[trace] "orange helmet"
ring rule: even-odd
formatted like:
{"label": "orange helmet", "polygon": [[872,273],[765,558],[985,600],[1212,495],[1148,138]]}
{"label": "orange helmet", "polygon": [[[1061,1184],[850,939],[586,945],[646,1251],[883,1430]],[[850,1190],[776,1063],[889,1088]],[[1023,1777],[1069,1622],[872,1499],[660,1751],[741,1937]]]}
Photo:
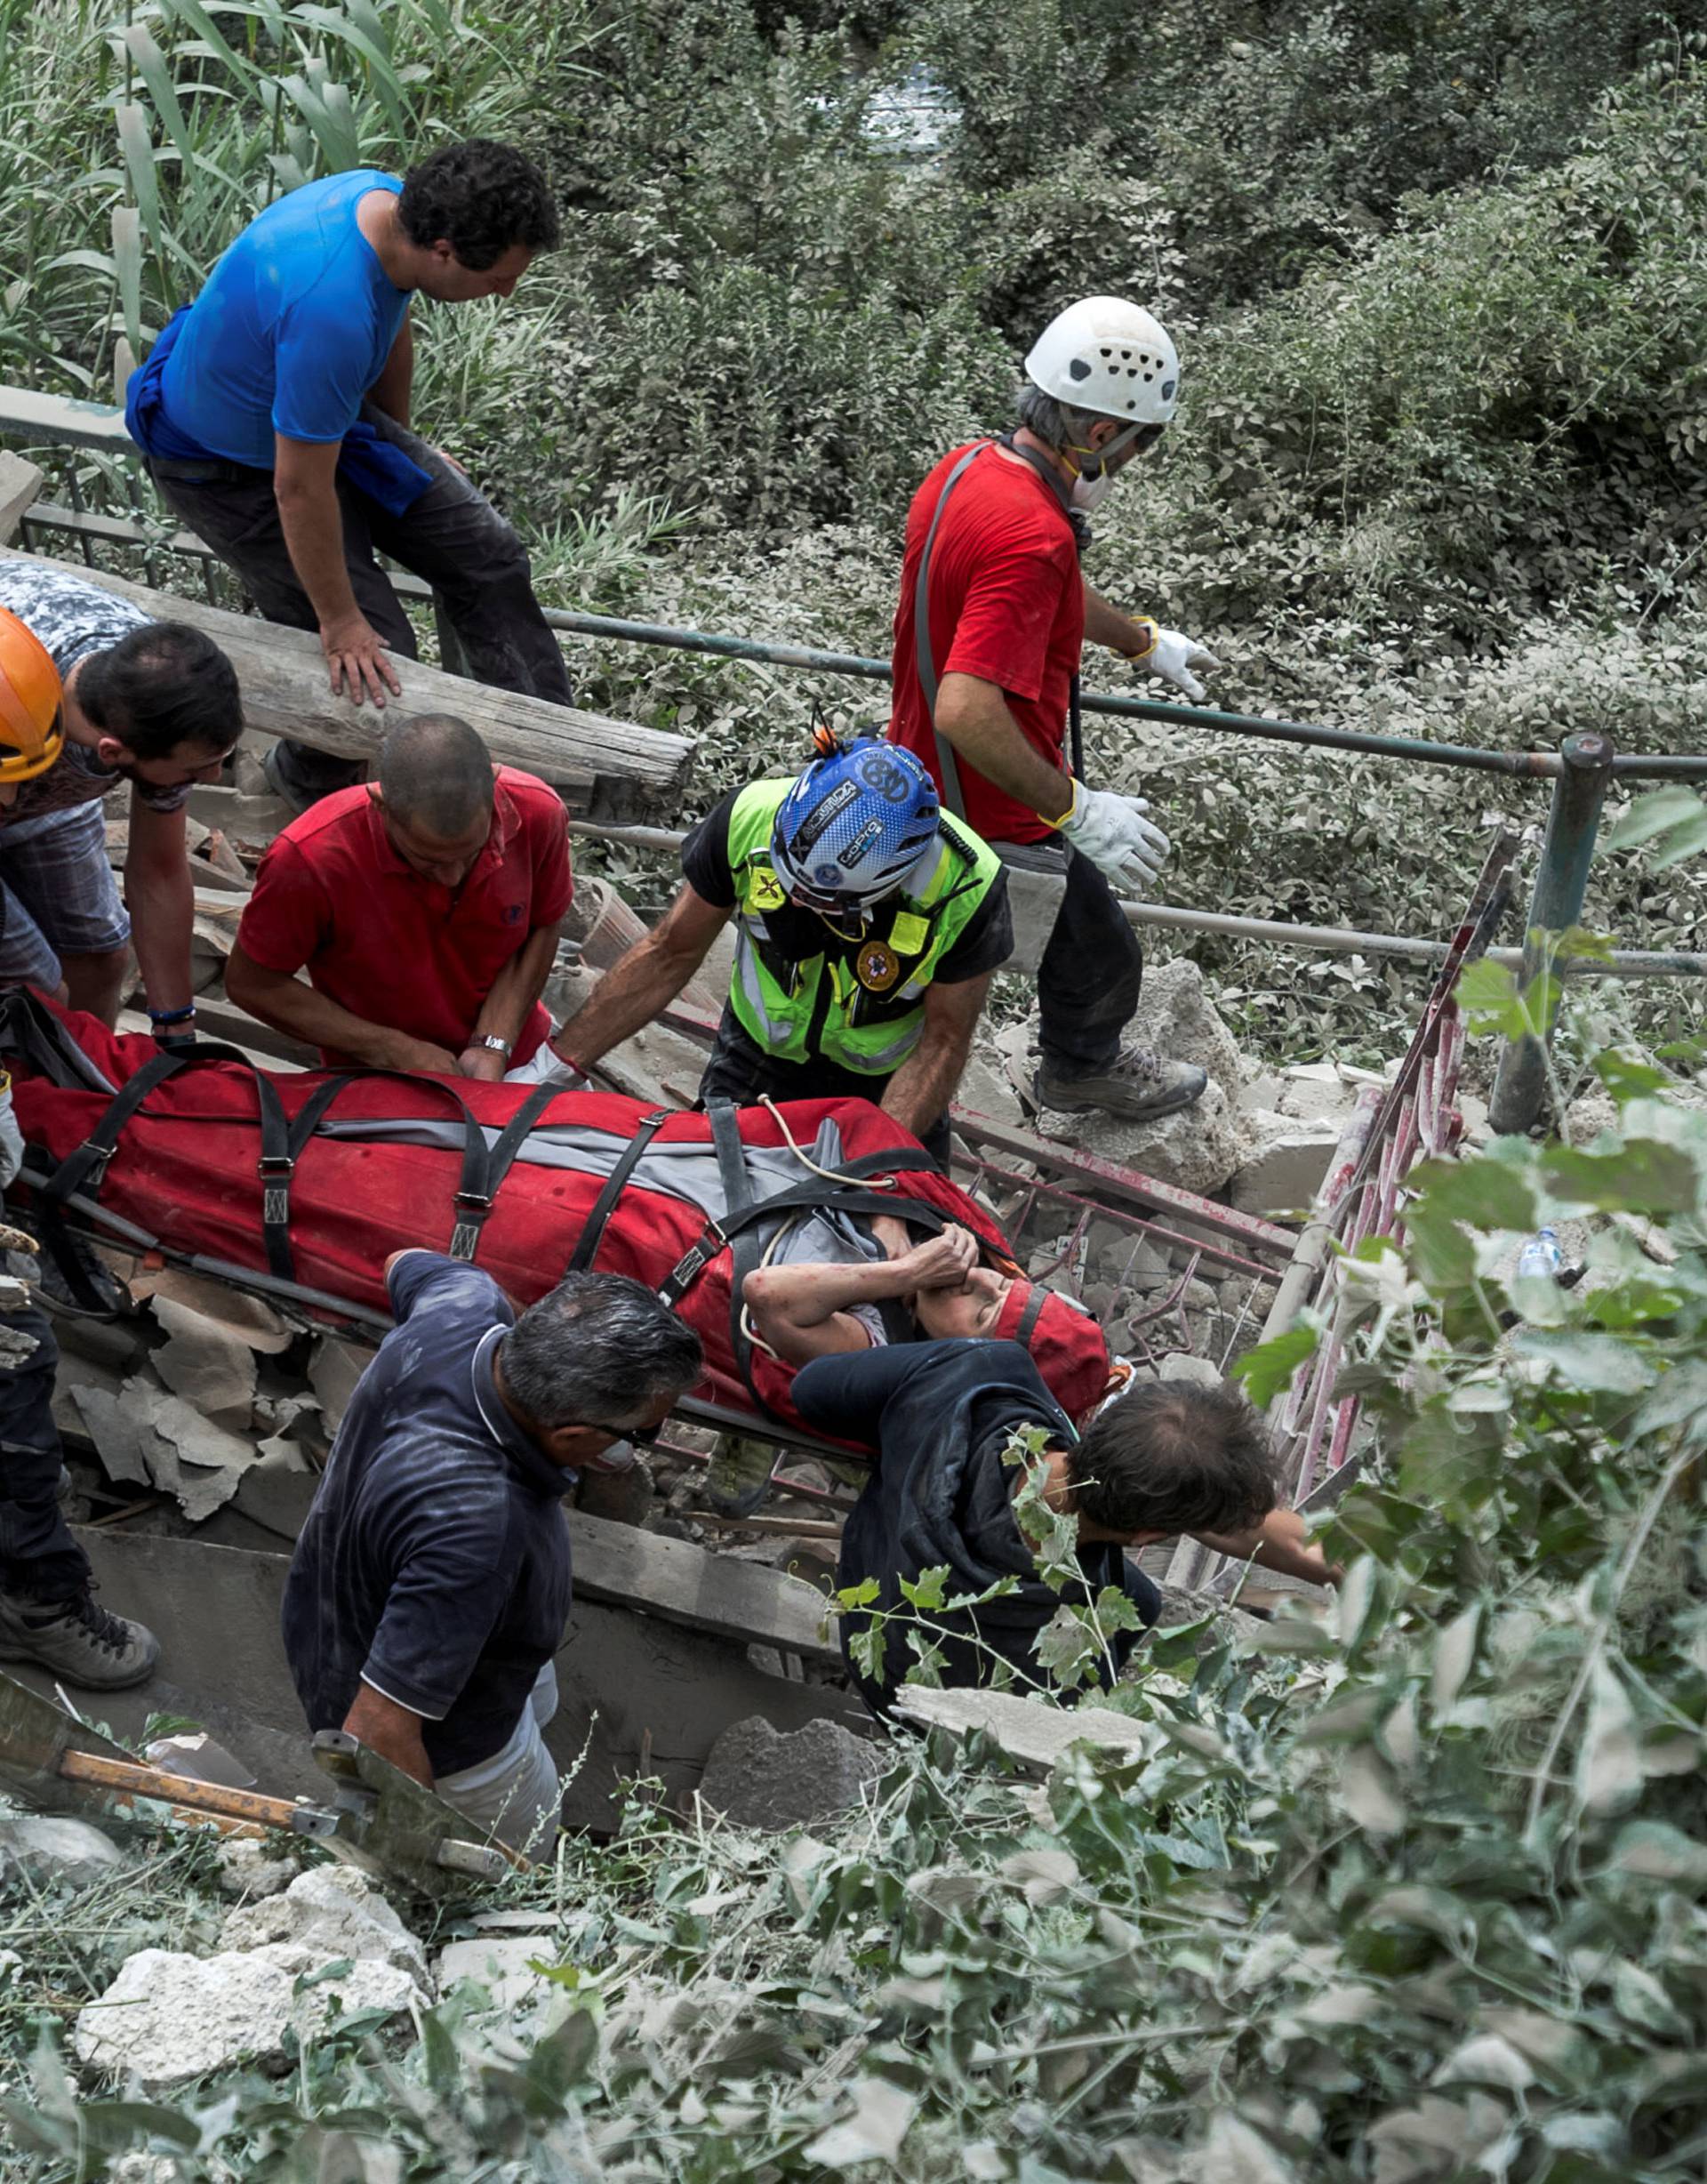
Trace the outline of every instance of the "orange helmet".
{"label": "orange helmet", "polygon": [[64,741],[61,719],[62,683],[53,661],[40,639],[14,614],[0,608],[0,783],[25,781],[47,770],[59,757]]}

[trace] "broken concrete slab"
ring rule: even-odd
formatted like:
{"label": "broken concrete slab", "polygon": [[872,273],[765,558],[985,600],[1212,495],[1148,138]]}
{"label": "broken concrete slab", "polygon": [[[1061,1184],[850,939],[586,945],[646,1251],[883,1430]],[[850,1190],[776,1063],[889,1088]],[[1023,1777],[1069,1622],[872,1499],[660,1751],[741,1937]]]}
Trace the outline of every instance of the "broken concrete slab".
{"label": "broken concrete slab", "polygon": [[240,1433],[252,1425],[257,1377],[256,1350],[220,1322],[164,1296],[156,1295],[151,1308],[170,1339],[152,1354],[152,1366],[164,1385],[214,1425]]}
{"label": "broken concrete slab", "polygon": [[284,2060],[287,2029],[301,2039],[316,2037],[335,2017],[377,2011],[397,2015],[427,1998],[405,1970],[382,1960],[357,1960],[346,1971],[297,1987],[333,1961],[301,1946],[273,1944],[248,1952],[224,1951],[206,1958],[149,1948],[127,1959],[105,1993],[82,2009],[72,2029],[73,2050],[87,2068],[155,2088],[180,2084],[250,2060],[268,2066]]}
{"label": "broken concrete slab", "polygon": [[424,1988],[430,1985],[424,1950],[387,1900],[361,1875],[348,1867],[318,1867],[299,1874],[282,1894],[234,1909],[227,1916],[220,1935],[222,1949],[245,1952],[268,1944],[291,1944],[329,1962],[343,1958],[379,1962],[402,1969]]}
{"label": "broken concrete slab", "polygon": [[1065,1113],[1046,1109],[1038,1127],[1045,1133],[1159,1181],[1206,1196],[1221,1189],[1239,1166],[1248,1152],[1242,1113],[1232,1105],[1219,1083],[1212,1080],[1198,1103],[1171,1114],[1142,1121],[1126,1121],[1102,1112]]}
{"label": "broken concrete slab", "polygon": [[928,1690],[905,1684],[895,1694],[893,1710],[901,1719],[921,1728],[940,1728],[958,1738],[981,1730],[1026,1770],[1046,1775],[1077,1746],[1137,1756],[1155,1747],[1158,1731],[1131,1717],[1094,1706],[1065,1707],[1046,1700],[983,1690],[957,1689]]}
{"label": "broken concrete slab", "polygon": [[309,1369],[309,1381],[324,1415],[327,1435],[335,1436],[355,1389],[374,1354],[373,1350],[327,1335],[317,1339]]}
{"label": "broken concrete slab", "polygon": [[757,1716],[729,1727],[712,1746],[698,1794],[703,1804],[737,1827],[777,1833],[826,1819],[860,1803],[866,1786],[885,1773],[889,1760],[883,1746],[856,1737],[830,1721],[816,1721],[790,1734],[779,1734],[766,1720]]}
{"label": "broken concrete slab", "polygon": [[1238,1112],[1244,1088],[1244,1064],[1239,1048],[1207,996],[1199,966],[1184,957],[1167,961],[1146,964],[1138,1008],[1126,1036],[1131,1042],[1150,1048],[1166,1059],[1203,1067],[1231,1112]]}
{"label": "broken concrete slab", "polygon": [[124,1852],[102,1830],[77,1819],[33,1815],[0,1817],[0,1872],[18,1871],[37,1884],[59,1880],[78,1888],[99,1881],[126,1862]]}
{"label": "broken concrete slab", "polygon": [[1174,1352],[1165,1356],[1158,1370],[1158,1377],[1163,1381],[1183,1382],[1205,1385],[1221,1385],[1222,1375],[1218,1367],[1207,1358],[1183,1352]]}
{"label": "broken concrete slab", "polygon": [[175,1496],[192,1522],[200,1522],[225,1506],[236,1493],[243,1474],[257,1460],[253,1441],[212,1424],[190,1404],[137,1375],[124,1383],[124,1396],[140,1427],[140,1443],[149,1481],[160,1490]]}
{"label": "broken concrete slab", "polygon": [[137,1303],[157,1298],[195,1313],[240,1338],[252,1349],[268,1355],[284,1352],[295,1337],[295,1331],[270,1306],[226,1285],[172,1266],[151,1269],[143,1265],[127,1278],[127,1286]]}
{"label": "broken concrete slab", "polygon": [[549,1933],[489,1934],[450,1943],[439,1953],[435,1967],[439,1991],[447,1995],[462,1979],[473,1980],[485,1989],[493,2010],[508,2016],[549,1997],[555,1991],[552,1982],[532,1966],[536,1963],[554,1963],[562,1954],[560,1946]]}
{"label": "broken concrete slab", "polygon": [[1328,1170],[1340,1135],[1339,1128],[1325,1121],[1305,1126],[1290,1126],[1267,1137],[1261,1149],[1232,1175],[1230,1193],[1232,1204],[1242,1211],[1307,1214]]}
{"label": "broken concrete slab", "polygon": [[284,1892],[301,1869],[293,1859],[276,1855],[274,1842],[229,1835],[220,1843],[215,1856],[220,1890],[246,1902],[269,1898]]}

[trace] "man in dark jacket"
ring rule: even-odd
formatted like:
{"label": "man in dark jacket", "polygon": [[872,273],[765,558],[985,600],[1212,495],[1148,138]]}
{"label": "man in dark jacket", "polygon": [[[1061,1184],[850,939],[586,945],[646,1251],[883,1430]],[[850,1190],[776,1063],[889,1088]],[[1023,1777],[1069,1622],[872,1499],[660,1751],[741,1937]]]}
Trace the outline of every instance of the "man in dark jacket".
{"label": "man in dark jacket", "polygon": [[[844,1649],[867,1703],[883,1712],[913,1660],[900,1630],[918,1619],[940,1650],[935,1662],[945,1685],[986,1684],[1005,1662],[1022,1684],[1051,1682],[1033,1649],[1062,1603],[1082,1607],[1110,1586],[1125,1593],[1144,1626],[1157,1619],[1161,1599],[1126,1552],[1187,1533],[1212,1547],[1322,1582],[1330,1573],[1295,1513],[1278,1509],[1275,1458],[1259,1417],[1230,1385],[1141,1381],[1077,1431],[1046,1388],[1029,1353],[1015,1343],[960,1340],[906,1345],[816,1359],[795,1378],[794,1399],[806,1423],[875,1448],[878,1462],[845,1529],[837,1582],[843,1589],[875,1583],[875,1595],[841,1621]],[[1046,1581],[1016,1506],[1030,1481],[1038,1498],[1033,1534],[1059,1516],[1076,1519],[1078,1577],[1058,1590]],[[920,1610],[901,1591],[938,1567],[949,1570],[944,1602],[976,1598],[976,1606]],[[854,1647],[876,1618],[894,1617],[877,1662],[862,1662]],[[1118,1673],[1136,1634],[1130,1628],[1110,1633],[1103,1680]],[[1037,1454],[1014,1460],[1015,1436],[1031,1436]]]}

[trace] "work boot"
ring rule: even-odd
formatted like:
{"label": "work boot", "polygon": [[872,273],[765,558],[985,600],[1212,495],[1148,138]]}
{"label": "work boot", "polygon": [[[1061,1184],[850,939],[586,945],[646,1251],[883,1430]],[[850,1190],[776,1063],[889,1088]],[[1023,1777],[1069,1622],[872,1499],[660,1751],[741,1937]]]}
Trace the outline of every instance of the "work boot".
{"label": "work boot", "polygon": [[1109,1069],[1084,1075],[1064,1076],[1045,1061],[1036,1075],[1035,1094],[1040,1106],[1073,1114],[1101,1110],[1126,1120],[1140,1120],[1164,1116],[1190,1105],[1201,1096],[1208,1081],[1203,1068],[1165,1059],[1150,1049],[1131,1045],[1123,1048]]}
{"label": "work boot", "polygon": [[775,1449],[767,1442],[727,1433],[720,1436],[703,1481],[703,1499],[715,1512],[735,1518],[752,1514],[768,1497],[776,1460]]}
{"label": "work boot", "polygon": [[68,1600],[45,1602],[0,1591],[0,1659],[32,1661],[52,1669],[70,1682],[88,1689],[119,1690],[141,1682],[152,1673],[160,1654],[159,1642],[144,1626],[107,1612],[95,1600],[92,1584]]}

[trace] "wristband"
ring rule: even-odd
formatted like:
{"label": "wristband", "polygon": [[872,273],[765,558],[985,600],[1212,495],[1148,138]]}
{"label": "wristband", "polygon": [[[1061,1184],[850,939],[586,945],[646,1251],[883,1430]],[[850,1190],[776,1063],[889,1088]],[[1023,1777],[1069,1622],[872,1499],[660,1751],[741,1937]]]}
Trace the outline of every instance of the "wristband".
{"label": "wristband", "polygon": [[1121,652],[1121,656],[1130,662],[1136,663],[1148,659],[1155,651],[1159,642],[1160,626],[1154,619],[1145,616],[1133,617],[1140,627],[1149,631],[1148,641],[1137,650]]}
{"label": "wristband", "polygon": [[152,1009],[147,1011],[151,1024],[157,1032],[160,1028],[188,1021],[196,1015],[196,1005],[193,1002],[171,1010],[163,1011]]}
{"label": "wristband", "polygon": [[1060,816],[1053,820],[1046,819],[1042,822],[1053,831],[1059,831],[1066,827],[1075,815],[1079,799],[1079,784],[1077,779],[1072,778],[1072,797],[1068,807]]}

